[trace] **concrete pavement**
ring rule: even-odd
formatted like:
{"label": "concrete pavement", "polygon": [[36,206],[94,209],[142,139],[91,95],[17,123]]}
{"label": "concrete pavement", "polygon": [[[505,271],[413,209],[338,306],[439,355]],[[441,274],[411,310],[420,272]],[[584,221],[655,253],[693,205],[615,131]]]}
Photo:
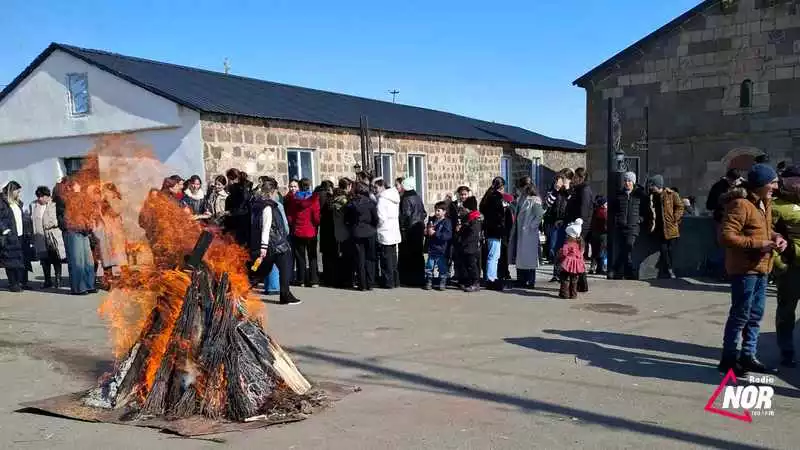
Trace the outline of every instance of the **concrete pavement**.
{"label": "concrete pavement", "polygon": [[[775,417],[755,417],[751,424],[704,412],[705,404],[721,379],[715,370],[729,302],[726,286],[683,280],[660,282],[614,282],[592,278],[589,293],[576,300],[557,299],[557,286],[542,278],[536,291],[466,294],[453,290],[444,293],[405,289],[364,293],[316,288],[295,290],[305,303],[291,307],[268,304],[267,326],[309,378],[358,385],[364,390],[346,397],[332,409],[300,423],[247,432],[218,435],[225,443],[176,437],[141,428],[83,422],[16,412],[18,403],[86,389],[111,364],[106,328],[95,312],[102,296],[77,297],[32,291],[19,294],[0,292],[0,377],[6,393],[0,401],[0,442],[4,448],[38,449],[137,448],[410,449],[661,448],[796,448],[800,433],[794,427],[800,415],[800,370],[783,373],[776,386]],[[774,362],[774,297],[770,297],[762,331],[762,358]]]}

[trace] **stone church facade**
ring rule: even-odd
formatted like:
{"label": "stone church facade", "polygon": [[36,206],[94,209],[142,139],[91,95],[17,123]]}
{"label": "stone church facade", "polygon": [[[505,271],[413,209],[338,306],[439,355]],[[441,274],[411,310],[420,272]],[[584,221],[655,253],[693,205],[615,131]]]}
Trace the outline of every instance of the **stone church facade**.
{"label": "stone church facade", "polygon": [[641,180],[647,173],[663,175],[667,185],[677,187],[683,195],[696,195],[701,206],[710,187],[730,167],[748,169],[757,155],[768,154],[772,165],[782,161],[800,161],[800,0],[707,0],[641,40],[575,81],[587,93],[587,162],[595,189],[604,189],[607,164],[607,99],[612,98],[621,128],[621,148],[626,154],[629,167],[636,168]]}

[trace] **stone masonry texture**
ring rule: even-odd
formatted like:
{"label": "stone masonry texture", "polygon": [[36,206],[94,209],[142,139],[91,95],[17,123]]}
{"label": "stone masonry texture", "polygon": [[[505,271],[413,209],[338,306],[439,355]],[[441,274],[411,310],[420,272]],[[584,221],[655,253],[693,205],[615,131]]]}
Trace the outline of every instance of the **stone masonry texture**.
{"label": "stone masonry texture", "polygon": [[[206,172],[209,179],[233,167],[243,170],[253,178],[264,175],[274,176],[284,189],[289,184],[287,152],[291,150],[312,150],[316,185],[327,179],[336,183],[340,177],[354,177],[353,165],[361,162],[359,130],[319,126],[311,124],[246,118],[238,116],[216,115],[204,115],[201,120]],[[550,183],[545,177],[551,172],[567,167],[574,168],[585,164],[585,155],[581,152],[570,152],[530,149],[516,149],[500,143],[469,141],[436,137],[404,135],[372,130],[372,145],[375,155],[381,148],[383,153],[393,155],[393,178],[407,175],[408,155],[424,155],[426,172],[425,203],[431,205],[464,184],[472,188],[477,197],[491,184],[492,178],[500,174],[501,157],[505,155],[512,158],[511,174],[514,180],[521,176],[531,174],[532,157],[540,158],[543,178],[542,183]]]}
{"label": "stone masonry texture", "polygon": [[[619,61],[616,67],[600,72],[585,84],[587,95],[587,162],[597,189],[604,188],[607,162],[606,156],[607,124],[606,99],[612,98],[620,118],[622,132],[621,147],[630,156],[640,156],[640,178],[645,175],[645,165],[649,166],[649,172],[663,174],[667,185],[678,187],[682,195],[695,195],[702,206],[710,186],[732,165],[746,158],[766,153],[773,164],[783,161],[800,161],[800,2],[792,0],[735,0],[725,10],[715,1],[704,11]],[[751,107],[740,107],[741,86],[747,79],[752,85]],[[649,154],[637,149],[645,130],[649,131]]]}

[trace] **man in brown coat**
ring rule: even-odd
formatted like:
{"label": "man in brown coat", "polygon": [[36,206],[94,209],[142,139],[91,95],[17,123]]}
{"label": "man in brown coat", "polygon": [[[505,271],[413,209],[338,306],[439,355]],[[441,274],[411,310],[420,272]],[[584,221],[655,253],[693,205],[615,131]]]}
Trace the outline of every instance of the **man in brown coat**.
{"label": "man in brown coat", "polygon": [[[726,250],[725,265],[731,280],[731,307],[724,331],[722,356],[718,369],[723,374],[732,369],[737,376],[743,376],[746,372],[775,373],[774,369],[766,367],[757,359],[756,352],[761,320],[765,309],[767,279],[772,267],[772,253],[776,248],[780,253],[785,250],[787,243],[783,237],[772,230],[772,191],[777,188],[777,173],[765,164],[755,164],[748,174],[745,188],[734,188],[722,197],[725,208],[721,229],[720,242]],[[738,340],[742,338],[741,355],[738,349]]]}
{"label": "man in brown coat", "polygon": [[649,221],[650,231],[660,244],[660,252],[658,265],[659,271],[659,278],[675,278],[673,267],[672,249],[673,243],[679,236],[680,223],[684,212],[684,206],[678,193],[673,190],[664,187],[664,178],[660,175],[654,175],[648,180],[649,194]]}

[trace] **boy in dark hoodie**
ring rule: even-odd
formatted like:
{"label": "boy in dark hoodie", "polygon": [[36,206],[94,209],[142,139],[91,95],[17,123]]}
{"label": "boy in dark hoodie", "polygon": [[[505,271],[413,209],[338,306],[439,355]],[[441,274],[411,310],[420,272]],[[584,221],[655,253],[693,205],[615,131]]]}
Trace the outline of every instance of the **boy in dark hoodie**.
{"label": "boy in dark hoodie", "polygon": [[447,249],[452,238],[452,221],[446,217],[448,206],[445,202],[438,202],[435,206],[435,211],[434,215],[428,219],[428,223],[425,230],[425,234],[428,239],[428,260],[426,264],[425,271],[426,279],[425,290],[432,290],[434,267],[438,268],[439,281],[438,290],[445,290],[449,272],[449,268],[447,258]]}
{"label": "boy in dark hoodie", "polygon": [[474,196],[466,199],[463,203],[463,213],[460,217],[456,229],[458,249],[455,254],[461,259],[460,264],[463,269],[461,275],[461,284],[465,292],[474,292],[480,290],[480,273],[479,260],[481,253],[480,240],[483,222],[483,217],[478,210],[478,204],[477,200]]}

